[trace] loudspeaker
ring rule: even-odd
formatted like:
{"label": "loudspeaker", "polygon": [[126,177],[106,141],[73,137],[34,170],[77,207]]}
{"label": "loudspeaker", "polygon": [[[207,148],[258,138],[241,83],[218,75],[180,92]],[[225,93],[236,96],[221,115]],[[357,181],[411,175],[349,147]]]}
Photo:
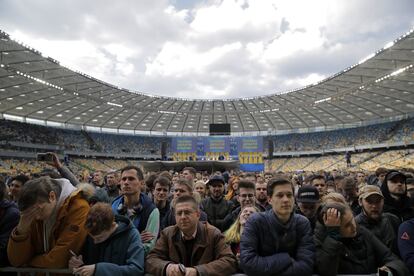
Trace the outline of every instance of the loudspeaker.
{"label": "loudspeaker", "polygon": [[219,135],[230,135],[231,131],[231,127],[230,124],[226,123],[227,124],[210,124],[209,127],[209,132],[210,136]]}
{"label": "loudspeaker", "polygon": [[166,159],[167,153],[167,143],[166,141],[162,141],[161,144],[161,158],[163,161],[165,157]]}
{"label": "loudspeaker", "polygon": [[268,153],[269,151],[268,157],[269,159],[273,157],[274,147],[274,145],[273,140],[269,139],[268,142]]}

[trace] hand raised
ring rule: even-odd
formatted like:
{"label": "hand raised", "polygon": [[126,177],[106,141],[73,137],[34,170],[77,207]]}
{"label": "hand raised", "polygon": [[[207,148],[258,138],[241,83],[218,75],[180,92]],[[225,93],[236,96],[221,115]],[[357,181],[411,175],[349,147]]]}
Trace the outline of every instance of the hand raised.
{"label": "hand raised", "polygon": [[341,225],[341,215],[339,211],[337,209],[333,208],[329,208],[324,216],[324,220],[325,226],[330,227],[337,227]]}

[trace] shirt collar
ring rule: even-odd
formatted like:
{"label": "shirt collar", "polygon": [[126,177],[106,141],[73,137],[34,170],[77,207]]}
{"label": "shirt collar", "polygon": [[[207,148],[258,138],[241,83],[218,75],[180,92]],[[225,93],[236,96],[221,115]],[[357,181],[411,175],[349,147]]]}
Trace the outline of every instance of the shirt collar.
{"label": "shirt collar", "polygon": [[197,226],[194,232],[191,236],[191,239],[186,238],[183,232],[181,230],[180,233],[181,231],[181,236],[183,240],[190,240],[195,239],[197,232]]}

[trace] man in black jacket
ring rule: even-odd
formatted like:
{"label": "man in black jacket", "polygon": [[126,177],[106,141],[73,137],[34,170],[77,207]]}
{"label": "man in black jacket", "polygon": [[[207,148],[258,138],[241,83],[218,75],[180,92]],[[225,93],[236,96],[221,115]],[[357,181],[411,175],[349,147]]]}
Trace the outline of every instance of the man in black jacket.
{"label": "man in black jacket", "polygon": [[387,174],[381,187],[381,190],[384,197],[384,212],[389,212],[395,215],[399,218],[401,222],[414,218],[414,210],[411,205],[410,199],[407,195],[406,182],[406,176],[402,173],[395,170],[390,170]]}
{"label": "man in black jacket", "polygon": [[224,231],[223,226],[224,219],[227,214],[231,212],[233,205],[233,203],[224,199],[224,177],[216,175],[209,180],[207,184],[209,187],[211,192],[211,196],[202,201],[202,206],[203,210],[207,213],[208,221],[213,225],[220,229],[222,231]]}
{"label": "man in black jacket", "polygon": [[399,255],[397,244],[396,236],[398,232],[398,227],[400,223],[399,218],[390,213],[383,213],[384,199],[383,194],[378,186],[372,185],[367,185],[360,190],[359,199],[359,203],[362,208],[362,212],[357,216],[355,217],[355,221],[360,225],[365,227],[389,248],[394,254]]}

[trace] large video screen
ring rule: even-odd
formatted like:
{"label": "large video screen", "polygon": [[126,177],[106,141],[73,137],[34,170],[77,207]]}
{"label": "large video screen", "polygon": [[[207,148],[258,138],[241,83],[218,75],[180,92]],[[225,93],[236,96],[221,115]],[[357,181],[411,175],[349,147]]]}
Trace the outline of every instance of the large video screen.
{"label": "large video screen", "polygon": [[177,137],[172,139],[172,148],[173,152],[182,153],[195,152],[196,150],[196,145],[195,147],[196,141],[196,140],[190,137]]}
{"label": "large video screen", "polygon": [[208,152],[229,152],[230,150],[228,137],[205,137],[204,139],[205,151]]}
{"label": "large video screen", "polygon": [[262,152],[263,150],[263,137],[239,137],[237,138],[238,144],[238,152]]}

